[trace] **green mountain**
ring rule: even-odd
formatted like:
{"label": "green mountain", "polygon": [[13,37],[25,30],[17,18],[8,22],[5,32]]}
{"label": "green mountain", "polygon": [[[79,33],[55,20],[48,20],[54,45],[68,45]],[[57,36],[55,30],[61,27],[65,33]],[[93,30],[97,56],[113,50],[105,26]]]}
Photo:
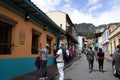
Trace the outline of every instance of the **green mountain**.
{"label": "green mountain", "polygon": [[76,28],[77,32],[79,36],[86,36],[87,39],[91,39],[94,38],[94,35],[96,31],[96,26],[92,25],[94,24],[88,23],[83,23],[79,24],[74,24],[74,25]]}
{"label": "green mountain", "polygon": [[96,27],[96,29],[105,28],[106,28],[108,24],[102,24],[104,25],[100,25]]}
{"label": "green mountain", "polygon": [[96,32],[97,31],[101,31],[101,29],[105,29],[107,26],[108,25],[113,24],[117,24],[119,23],[114,23],[104,24],[97,26],[92,25],[94,24],[88,23],[82,23],[80,24],[74,24],[75,27],[79,36],[84,36],[88,39],[90,39],[94,38],[94,36]]}

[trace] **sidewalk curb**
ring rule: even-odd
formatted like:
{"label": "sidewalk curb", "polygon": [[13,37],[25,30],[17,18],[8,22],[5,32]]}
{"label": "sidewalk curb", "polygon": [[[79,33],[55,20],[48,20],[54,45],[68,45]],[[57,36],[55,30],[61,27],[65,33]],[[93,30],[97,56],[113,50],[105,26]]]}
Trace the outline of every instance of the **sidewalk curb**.
{"label": "sidewalk curb", "polygon": [[[39,70],[34,70],[36,71],[29,72],[22,75],[19,75],[12,78],[9,79],[11,80],[39,80],[39,79],[41,76],[41,71]],[[48,80],[53,80],[54,78],[58,73],[57,69],[56,64],[52,66],[49,66],[47,69],[51,71],[47,74],[50,74],[48,76]],[[64,69],[64,70],[71,66],[76,60],[80,59],[80,58],[78,55],[77,57],[73,57],[75,58],[70,62],[67,64],[65,64]]]}

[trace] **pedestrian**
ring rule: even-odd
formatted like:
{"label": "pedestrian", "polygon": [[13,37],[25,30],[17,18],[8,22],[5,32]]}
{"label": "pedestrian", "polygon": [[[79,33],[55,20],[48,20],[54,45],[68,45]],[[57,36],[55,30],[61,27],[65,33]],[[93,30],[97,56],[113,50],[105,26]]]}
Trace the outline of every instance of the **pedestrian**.
{"label": "pedestrian", "polygon": [[98,61],[99,67],[99,71],[102,72],[103,72],[103,68],[104,58],[104,51],[103,53],[102,48],[99,48],[99,52],[97,54]]}
{"label": "pedestrian", "polygon": [[89,71],[90,74],[93,70],[93,66],[95,53],[92,49],[92,48],[91,46],[89,51],[88,49],[88,53],[87,51],[86,55],[88,61]]}
{"label": "pedestrian", "polygon": [[73,57],[73,53],[72,49],[70,49],[68,50],[69,54],[69,61],[72,61]]}
{"label": "pedestrian", "polygon": [[[46,44],[46,47],[42,48],[39,48],[38,51],[40,52],[41,62],[41,66],[42,78],[41,76],[40,80],[44,80],[47,79],[47,68],[46,70],[47,66],[47,56],[49,52],[49,46],[50,45]],[[41,46],[41,45],[40,44],[40,46]]]}
{"label": "pedestrian", "polygon": [[60,76],[59,75],[59,80],[64,80],[64,70],[63,72],[64,66],[63,53],[62,48],[63,50],[63,45],[61,45],[58,50],[55,57],[56,59],[58,71]]}
{"label": "pedestrian", "polygon": [[66,62],[68,63],[69,61],[69,50],[67,49],[66,48],[67,60]]}

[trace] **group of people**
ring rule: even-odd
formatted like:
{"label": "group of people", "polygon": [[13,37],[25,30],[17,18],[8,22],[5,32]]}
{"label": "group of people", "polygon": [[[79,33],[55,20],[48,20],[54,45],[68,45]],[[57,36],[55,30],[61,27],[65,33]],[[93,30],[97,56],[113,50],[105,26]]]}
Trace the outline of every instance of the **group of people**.
{"label": "group of people", "polygon": [[[99,71],[102,72],[103,72],[103,68],[104,58],[104,54],[101,48],[100,47],[98,52],[93,51],[92,48],[93,47],[90,47],[90,51],[89,49],[86,53],[87,61],[88,59],[89,70],[90,74],[93,70],[94,58],[95,56],[97,61],[98,61],[99,67]],[[57,68],[60,75],[59,78],[59,80],[64,80],[64,70],[63,72],[65,60],[63,54],[64,56],[63,52],[64,54],[64,50],[66,51],[67,56],[71,56],[72,58],[72,52],[73,51],[69,50],[64,49],[64,44],[63,46],[62,44],[60,47],[59,45],[59,48],[56,53],[55,57],[57,65]],[[41,48],[37,50],[40,52],[40,58],[39,56],[40,61],[42,76],[40,79],[40,80],[44,80],[48,78],[47,75],[47,56],[49,52],[49,45],[47,44],[45,48]]]}
{"label": "group of people", "polygon": [[[67,50],[64,45],[60,45],[58,51],[56,53],[55,57],[57,65],[58,70],[60,77],[59,75],[59,80],[64,80],[64,73],[63,68],[64,70],[64,64],[67,63],[72,60],[73,56],[73,51],[71,49]],[[66,57],[65,58],[65,56],[66,56]]]}
{"label": "group of people", "polygon": [[99,71],[101,72],[105,72],[103,70],[104,59],[104,55],[105,57],[103,50],[102,52],[102,48],[99,48],[99,51],[94,51],[93,52],[92,47],[90,47],[90,51],[89,49],[86,53],[87,61],[88,59],[89,70],[90,74],[93,70],[94,58],[95,57],[98,62],[99,67]]}
{"label": "group of people", "polygon": [[[72,53],[73,53],[71,49],[70,50],[66,50],[65,46],[64,45],[60,45],[58,50],[57,51],[55,56],[54,56],[56,60],[57,66],[58,71],[60,75],[59,78],[59,80],[64,80],[64,70],[63,72],[64,67],[64,63],[70,61],[72,58]],[[47,56],[49,52],[49,46],[50,45],[46,44],[46,47],[42,48],[41,46],[38,50],[40,52],[40,56],[37,57],[35,63],[35,64],[37,68],[37,69],[41,69],[41,74],[42,72],[41,78],[38,79],[42,80],[46,80],[48,78],[47,75]],[[65,54],[67,56],[68,57],[64,58]]]}

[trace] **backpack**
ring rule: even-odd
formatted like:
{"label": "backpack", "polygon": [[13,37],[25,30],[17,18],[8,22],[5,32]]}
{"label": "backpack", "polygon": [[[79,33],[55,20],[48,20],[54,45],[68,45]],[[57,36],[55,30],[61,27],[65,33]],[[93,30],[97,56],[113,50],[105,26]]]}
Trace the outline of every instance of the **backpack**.
{"label": "backpack", "polygon": [[40,61],[41,63],[40,57],[37,57],[35,61],[35,65],[39,70],[40,68]]}
{"label": "backpack", "polygon": [[94,59],[94,51],[91,50],[87,52],[87,58],[90,59]]}
{"label": "backpack", "polygon": [[65,49],[62,49],[63,57],[63,59],[66,63],[67,57],[68,57]]}

